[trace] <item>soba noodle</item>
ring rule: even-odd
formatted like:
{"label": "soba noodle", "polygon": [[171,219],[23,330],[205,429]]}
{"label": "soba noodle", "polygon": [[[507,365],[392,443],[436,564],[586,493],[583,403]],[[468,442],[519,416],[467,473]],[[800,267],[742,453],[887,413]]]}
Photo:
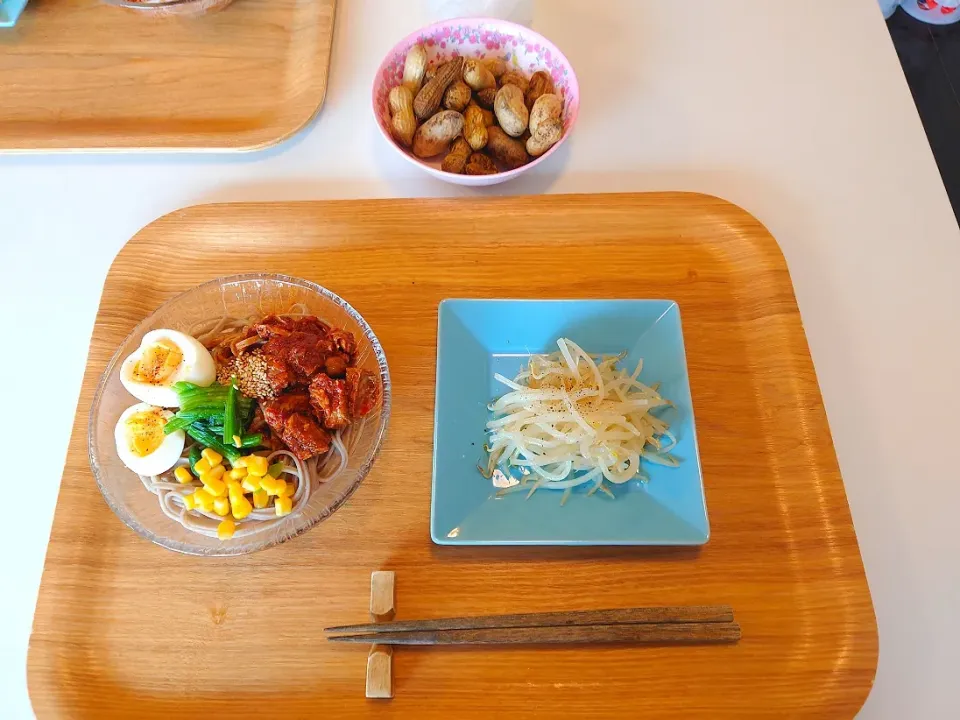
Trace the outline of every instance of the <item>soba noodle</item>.
{"label": "soba noodle", "polygon": [[[235,521],[238,526],[232,538],[241,538],[272,529],[287,519],[295,516],[307,506],[312,495],[321,484],[333,481],[348,465],[350,448],[354,447],[362,432],[364,421],[333,435],[331,449],[323,456],[302,461],[286,449],[257,455],[265,455],[269,464],[285,461],[284,480],[297,484],[292,499],[292,510],[288,515],[277,517],[273,508],[254,509],[245,519]],[[187,529],[212,538],[217,538],[217,526],[224,518],[214,513],[199,509],[187,510],[184,497],[203,487],[199,480],[182,485],[173,476],[174,468],[160,476],[139,476],[146,490],[158,496],[160,507],[164,514]],[[189,465],[189,451],[193,444],[186,447],[176,467]]]}
{"label": "soba noodle", "polygon": [[[323,455],[303,461],[287,450],[263,451],[252,453],[265,456],[269,465],[284,461],[282,477],[297,486],[291,496],[292,508],[289,514],[278,517],[273,507],[252,510],[247,517],[236,521],[236,529],[232,538],[237,539],[268,531],[303,511],[321,484],[330,482],[337,478],[348,465],[350,450],[356,446],[366,421],[365,419],[332,434],[331,449]],[[175,467],[189,466],[189,453],[196,443],[189,439],[176,466],[161,475],[153,476],[138,475],[146,490],[157,496],[161,509],[165,515],[189,530],[213,538],[218,537],[218,525],[225,518],[199,508],[188,510],[184,497],[203,487],[199,480],[182,485],[174,476]],[[244,328],[254,322],[254,318],[236,319],[224,316],[194,324],[187,332],[209,349],[224,342],[241,336]],[[304,304],[297,304],[280,317],[301,317],[309,313]]]}

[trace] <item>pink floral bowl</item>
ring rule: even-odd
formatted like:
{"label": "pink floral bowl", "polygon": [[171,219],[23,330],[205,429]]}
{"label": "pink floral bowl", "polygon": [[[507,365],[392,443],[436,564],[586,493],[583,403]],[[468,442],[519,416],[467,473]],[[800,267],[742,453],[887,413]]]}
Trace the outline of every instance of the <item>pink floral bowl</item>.
{"label": "pink floral bowl", "polygon": [[[531,29],[508,21],[492,18],[456,18],[425,27],[407,36],[390,50],[376,72],[372,90],[373,111],[379,128],[387,142],[406,159],[435,177],[454,184],[477,186],[493,185],[512,179],[545,161],[566,141],[576,121],[579,105],[579,86],[571,64],[555,45]],[[543,155],[516,169],[489,175],[461,175],[440,170],[442,156],[425,160],[418,158],[398,144],[391,133],[388,97],[390,90],[401,83],[405,58],[409,49],[419,43],[425,46],[430,67],[460,55],[469,58],[501,57],[511,69],[521,70],[528,78],[537,70],[546,70],[551,73],[557,92],[564,101],[563,122],[564,132],[560,140]]]}

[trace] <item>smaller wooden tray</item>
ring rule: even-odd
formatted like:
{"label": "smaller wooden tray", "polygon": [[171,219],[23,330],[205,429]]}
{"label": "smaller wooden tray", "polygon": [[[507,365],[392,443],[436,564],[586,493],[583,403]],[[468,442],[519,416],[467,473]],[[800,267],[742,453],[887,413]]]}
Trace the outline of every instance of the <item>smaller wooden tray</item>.
{"label": "smaller wooden tray", "polygon": [[332,41],[336,0],[238,0],[221,12],[193,18],[156,18],[89,0],[32,0],[14,29],[0,31],[0,151],[77,150],[253,150],[277,143],[301,129],[318,112],[325,95]]}

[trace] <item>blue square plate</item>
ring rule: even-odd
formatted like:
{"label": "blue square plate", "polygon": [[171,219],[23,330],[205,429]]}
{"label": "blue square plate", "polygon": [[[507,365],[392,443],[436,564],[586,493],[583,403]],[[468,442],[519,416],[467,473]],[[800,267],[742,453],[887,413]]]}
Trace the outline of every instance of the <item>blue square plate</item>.
{"label": "blue square plate", "polygon": [[[702,545],[708,540],[709,532],[678,304],[667,300],[452,300],[442,301],[439,311],[438,348],[431,524],[432,541],[445,545]],[[661,414],[679,441],[672,452],[681,462],[677,469],[644,462],[650,482],[631,481],[613,488],[616,499],[575,490],[564,506],[560,506],[561,492],[540,490],[528,499],[520,492],[497,498],[493,484],[479,473],[476,465],[484,463],[484,429],[490,415],[487,404],[508,390],[493,379],[495,371],[512,378],[533,353],[554,352],[558,337],[568,337],[592,353],[614,354],[629,351],[622,367],[634,368],[641,357],[645,361],[640,379],[648,384],[660,381],[660,394],[677,405]]]}
{"label": "blue square plate", "polygon": [[29,0],[0,0],[0,28],[7,27],[14,27],[20,14]]}

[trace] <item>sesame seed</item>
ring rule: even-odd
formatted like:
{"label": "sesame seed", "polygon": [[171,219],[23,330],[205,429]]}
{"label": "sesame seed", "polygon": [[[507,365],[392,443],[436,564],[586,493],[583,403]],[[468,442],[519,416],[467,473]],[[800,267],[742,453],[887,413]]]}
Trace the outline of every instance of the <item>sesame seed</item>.
{"label": "sesame seed", "polygon": [[245,395],[257,399],[266,399],[273,398],[275,394],[267,377],[267,362],[259,348],[249,352],[243,353],[224,363],[218,368],[217,377],[218,382],[225,385],[230,383],[232,377],[236,377],[239,390]]}

